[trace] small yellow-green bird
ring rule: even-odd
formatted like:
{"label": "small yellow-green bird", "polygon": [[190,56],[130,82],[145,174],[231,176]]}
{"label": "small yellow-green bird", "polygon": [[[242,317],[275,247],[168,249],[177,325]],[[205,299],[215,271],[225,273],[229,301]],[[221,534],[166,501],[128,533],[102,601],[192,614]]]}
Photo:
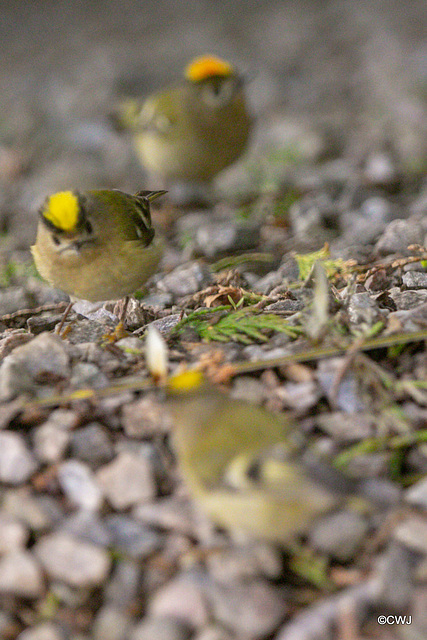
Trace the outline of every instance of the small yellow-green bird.
{"label": "small yellow-green bird", "polygon": [[194,499],[209,518],[216,524],[233,533],[287,545],[292,543],[297,535],[305,533],[316,518],[331,511],[344,501],[344,493],[348,490],[347,479],[321,464],[310,469],[297,460],[291,444],[289,420],[242,401],[234,400],[215,389],[203,387],[200,392],[182,393],[169,399],[166,405],[173,417],[172,440],[182,474]]}
{"label": "small yellow-green bird", "polygon": [[240,157],[247,145],[252,122],[247,110],[243,88],[243,79],[228,62],[212,55],[205,55],[191,61],[185,71],[185,80],[151,95],[141,104],[138,100],[130,99],[124,102],[117,116],[118,122],[125,128],[132,130],[135,150],[141,163],[149,173],[160,178],[164,182],[208,182],[221,171]]}
{"label": "small yellow-green bird", "polygon": [[62,191],[47,197],[39,212],[39,219],[36,242],[31,248],[36,266],[41,276],[53,286],[67,293],[73,298],[83,299],[91,302],[122,298],[136,291],[155,272],[163,253],[162,241],[157,237],[151,223],[150,202],[165,192],[161,191],[143,191],[133,195],[116,190],[91,190],[83,193],[75,191]]}

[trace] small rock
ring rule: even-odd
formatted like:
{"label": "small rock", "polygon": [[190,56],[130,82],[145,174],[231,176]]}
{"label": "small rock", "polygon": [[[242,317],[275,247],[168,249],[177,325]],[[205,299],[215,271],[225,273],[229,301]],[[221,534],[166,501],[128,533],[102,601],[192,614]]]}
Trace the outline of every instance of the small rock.
{"label": "small rock", "polygon": [[375,248],[377,253],[385,256],[392,253],[399,253],[403,255],[409,255],[408,246],[414,244],[422,245],[424,240],[424,231],[421,223],[415,220],[409,219],[404,220],[397,219],[390,222],[387,226],[384,232],[378,241]]}
{"label": "small rock", "polygon": [[416,271],[410,271],[403,274],[402,279],[403,286],[407,289],[412,290],[422,289],[423,290],[427,289],[427,273]]}
{"label": "small rock", "polygon": [[135,402],[124,405],[122,411],[122,422],[125,433],[130,437],[145,437],[169,432],[171,428],[172,424],[171,418],[160,403],[151,397],[146,396]]}
{"label": "small rock", "polygon": [[207,266],[197,262],[192,262],[189,264],[178,267],[164,277],[157,285],[160,291],[171,293],[175,298],[179,298],[183,296],[193,294],[207,286],[213,282],[212,274]]}
{"label": "small rock", "polygon": [[142,567],[139,562],[127,559],[116,560],[112,574],[108,582],[105,586],[105,600],[114,606],[121,609],[128,608],[130,605],[138,596],[141,580],[141,573]]}
{"label": "small rock", "polygon": [[71,435],[71,431],[76,425],[78,418],[74,412],[59,409],[52,412],[47,421],[35,430],[34,439],[35,453],[40,461],[50,463],[58,462],[62,457],[68,445]]}
{"label": "small rock", "polygon": [[160,547],[162,540],[161,536],[130,517],[121,515],[114,515],[107,517],[105,523],[112,536],[112,540],[111,545],[119,551],[132,558],[143,558],[149,555]]}
{"label": "small rock", "polygon": [[149,460],[144,456],[129,452],[123,451],[110,463],[104,466],[98,471],[97,476],[98,481],[103,489],[105,495],[113,507],[117,509],[125,509],[139,502],[153,499],[157,492],[152,466]]}
{"label": "small rock", "polygon": [[192,508],[190,503],[187,499],[183,499],[176,496],[170,497],[162,497],[153,502],[138,504],[133,511],[133,515],[147,525],[177,532],[187,535],[194,536],[195,529],[194,516]]}
{"label": "small rock", "polygon": [[247,544],[243,546],[233,546],[220,549],[208,555],[206,561],[209,573],[216,581],[226,584],[255,578],[264,577],[272,579],[279,578],[283,568],[283,560],[279,551],[270,544],[257,543]]}
{"label": "small rock", "polygon": [[370,437],[374,434],[375,424],[375,417],[368,413],[359,412],[353,414],[337,411],[317,415],[315,420],[320,429],[321,429],[339,443],[347,443],[356,442]]}
{"label": "small rock", "polygon": [[17,287],[9,287],[0,291],[0,316],[13,313],[17,311],[31,307],[34,305],[34,299],[24,287],[19,286]]}
{"label": "small rock", "polygon": [[94,422],[88,424],[84,427],[73,432],[71,439],[71,455],[89,463],[100,464],[110,461],[114,454],[111,442],[103,426],[98,423]]}
{"label": "small rock", "polygon": [[312,545],[320,551],[342,562],[346,562],[352,559],[359,548],[368,530],[368,525],[365,519],[353,512],[349,511],[343,511],[338,513],[323,517],[314,525],[309,537]]}
{"label": "small rock", "polygon": [[114,607],[105,604],[97,613],[93,626],[93,640],[122,640],[126,637],[131,626],[131,619],[130,615]]}
{"label": "small rock", "polygon": [[37,464],[33,456],[27,447],[24,440],[19,434],[8,432],[0,432],[0,481],[7,483],[16,485],[24,482],[30,478],[37,468]]}
{"label": "small rock", "polygon": [[427,555],[427,520],[418,516],[414,516],[408,518],[397,526],[393,533],[395,539],[402,544],[417,552]]}
{"label": "small rock", "polygon": [[412,309],[419,306],[427,301],[427,291],[419,290],[421,291],[415,291],[411,290],[401,291],[397,288],[392,288],[390,291],[390,295],[394,301],[398,310],[407,310]]}
{"label": "small rock", "polygon": [[379,151],[372,154],[367,158],[364,170],[364,174],[367,180],[372,184],[378,186],[382,186],[393,185],[397,177],[396,169],[390,155],[384,152]]}
{"label": "small rock", "polygon": [[107,551],[89,543],[83,542],[68,534],[59,532],[44,536],[37,543],[34,549],[37,556],[50,578],[64,582],[72,587],[90,587],[102,584],[108,575],[111,564],[111,559]]}
{"label": "small rock", "polygon": [[363,292],[354,294],[351,296],[348,306],[348,311],[350,322],[356,325],[366,324],[370,327],[380,320],[383,320],[383,316],[377,305],[376,301],[372,298],[368,292]]}
{"label": "small rock", "polygon": [[0,593],[5,594],[11,594],[19,597],[30,598],[37,598],[41,596],[44,589],[42,573],[41,569],[33,554],[27,551],[20,551],[16,550],[9,553],[0,558]]}
{"label": "small rock", "polygon": [[193,640],[233,640],[233,636],[227,631],[222,627],[218,625],[210,625],[202,630],[194,636]]}
{"label": "small rock", "polygon": [[[346,413],[358,415],[358,412],[365,410],[365,407],[358,391],[358,383],[354,375],[349,371],[340,381],[334,401],[335,406]],[[343,363],[343,358],[328,358],[319,362],[317,372],[317,377],[321,387],[324,392],[329,398],[335,389],[335,382]]]}
{"label": "small rock", "polygon": [[317,384],[313,381],[296,383],[290,382],[277,388],[274,392],[273,397],[279,399],[283,406],[294,409],[297,412],[304,414],[311,408],[315,406],[319,400],[321,394],[320,393]]}
{"label": "small rock", "polygon": [[16,640],[64,640],[64,636],[62,632],[57,625],[49,622],[46,622],[26,630],[19,634]]}
{"label": "small rock", "polygon": [[267,390],[262,383],[252,376],[239,376],[234,380],[230,396],[235,399],[244,400],[248,402],[252,402],[254,404],[260,404],[265,398]]}
{"label": "small rock", "polygon": [[129,640],[188,640],[192,634],[191,629],[181,620],[165,616],[146,616],[133,630],[129,637]]}
{"label": "small rock", "polygon": [[191,628],[197,628],[202,627],[207,624],[210,618],[210,613],[208,603],[201,587],[199,576],[191,574],[184,574],[173,579],[155,593],[148,605],[148,613],[153,616],[170,617],[177,619],[183,622]]}
{"label": "small rock", "polygon": [[29,533],[28,529],[20,520],[5,513],[0,513],[0,555],[16,550],[25,546],[29,537]]}
{"label": "small rock", "polygon": [[208,586],[207,592],[215,619],[237,634],[256,640],[270,636],[287,614],[287,605],[279,591],[266,582],[259,580],[248,582],[243,582],[227,584],[215,583]]}
{"label": "small rock", "polygon": [[378,597],[381,605],[389,607],[393,610],[402,611],[406,610],[409,603],[413,587],[413,577],[416,560],[412,551],[396,542],[391,542],[381,560],[377,578],[379,590]]}
{"label": "small rock", "polygon": [[238,221],[230,219],[226,220],[207,222],[197,228],[194,238],[194,242],[197,253],[212,258],[222,254],[234,251],[246,251],[255,248],[258,244],[260,237],[260,226],[259,222]]}
{"label": "small rock", "polygon": [[94,511],[99,510],[102,504],[103,500],[102,492],[93,475],[89,468],[82,462],[75,460],[69,460],[64,462],[58,467],[57,474],[58,480],[62,490],[68,499],[75,505],[81,508]]}
{"label": "small rock", "polygon": [[58,336],[48,333],[41,333],[30,342],[15,348],[13,352],[4,359],[0,371],[0,400],[5,401],[9,400],[21,393],[34,393],[40,385],[51,385],[68,378],[69,374],[69,358],[63,342]]}
{"label": "small rock", "polygon": [[146,325],[145,330],[152,326],[156,328],[162,336],[162,337],[167,338],[172,330],[182,319],[181,314],[173,314],[160,318]]}
{"label": "small rock", "polygon": [[427,478],[423,478],[414,484],[408,489],[405,491],[404,496],[405,501],[414,506],[423,508],[427,510]]}
{"label": "small rock", "polygon": [[71,535],[76,538],[92,543],[99,547],[106,547],[111,545],[112,536],[105,523],[97,514],[92,511],[82,509],[72,514],[61,522],[61,530]]}
{"label": "small rock", "polygon": [[75,364],[73,368],[70,382],[71,386],[75,389],[89,388],[94,389],[99,389],[104,388],[109,385],[109,380],[99,369],[95,364],[80,362]]}
{"label": "small rock", "polygon": [[31,487],[23,487],[18,489],[11,489],[6,492],[3,497],[2,508],[4,512],[20,520],[32,530],[37,533],[45,530],[51,527],[63,517],[59,501],[46,495],[42,496],[33,496]]}

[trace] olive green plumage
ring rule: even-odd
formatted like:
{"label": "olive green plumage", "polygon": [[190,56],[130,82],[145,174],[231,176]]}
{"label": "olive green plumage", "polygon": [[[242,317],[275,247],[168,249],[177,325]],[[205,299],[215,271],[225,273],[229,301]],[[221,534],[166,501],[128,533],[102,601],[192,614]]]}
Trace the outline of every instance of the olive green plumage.
{"label": "olive green plumage", "polygon": [[225,62],[210,56],[193,60],[187,68],[186,78],[182,82],[159,91],[150,96],[141,104],[131,99],[123,104],[121,121],[124,127],[132,129],[134,147],[141,163],[149,172],[161,178],[163,182],[176,181],[209,181],[222,170],[238,159],[246,148],[251,127],[251,120],[246,107],[242,78]]}
{"label": "olive green plumage", "polygon": [[156,236],[151,223],[150,202],[165,191],[141,192],[135,196],[116,190],[93,190],[83,193],[67,191],[55,194],[47,198],[40,211],[36,242],[31,248],[38,271],[51,285],[62,290],[73,297],[93,301],[121,298],[137,290],[155,271],[162,255],[162,243]]}
{"label": "olive green plumage", "polygon": [[278,416],[245,402],[232,399],[214,389],[205,387],[199,392],[184,394],[168,400],[167,406],[174,419],[172,430],[173,443],[182,474],[194,499],[213,522],[229,531],[258,539],[274,541],[286,545],[300,534],[305,533],[316,519],[342,504],[348,487],[347,479],[319,461],[312,465],[303,464],[295,454],[289,421],[285,416]]}

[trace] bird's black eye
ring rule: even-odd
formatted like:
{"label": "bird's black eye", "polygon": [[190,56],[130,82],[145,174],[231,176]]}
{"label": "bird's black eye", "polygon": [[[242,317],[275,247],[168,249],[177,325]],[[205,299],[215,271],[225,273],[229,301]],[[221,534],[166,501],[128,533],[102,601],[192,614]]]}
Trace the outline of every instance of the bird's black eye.
{"label": "bird's black eye", "polygon": [[53,242],[56,246],[60,245],[60,241],[58,237],[56,235],[52,235],[52,238]]}
{"label": "bird's black eye", "polygon": [[93,232],[93,227],[90,221],[88,219],[85,223],[85,228],[88,234],[91,235]]}

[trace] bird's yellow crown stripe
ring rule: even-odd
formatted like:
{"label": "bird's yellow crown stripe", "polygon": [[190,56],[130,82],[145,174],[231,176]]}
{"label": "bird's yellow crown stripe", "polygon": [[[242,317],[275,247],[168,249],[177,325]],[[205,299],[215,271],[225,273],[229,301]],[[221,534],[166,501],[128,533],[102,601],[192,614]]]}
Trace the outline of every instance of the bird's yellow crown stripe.
{"label": "bird's yellow crown stripe", "polygon": [[207,55],[205,56],[197,57],[190,62],[186,68],[185,73],[185,77],[192,82],[197,82],[215,76],[222,76],[226,77],[231,75],[233,72],[232,66],[226,61],[211,55]]}
{"label": "bird's yellow crown stripe", "polygon": [[70,231],[76,228],[79,216],[79,204],[78,197],[71,191],[63,191],[52,195],[48,198],[43,208],[42,213],[44,218],[57,228],[66,231]]}

